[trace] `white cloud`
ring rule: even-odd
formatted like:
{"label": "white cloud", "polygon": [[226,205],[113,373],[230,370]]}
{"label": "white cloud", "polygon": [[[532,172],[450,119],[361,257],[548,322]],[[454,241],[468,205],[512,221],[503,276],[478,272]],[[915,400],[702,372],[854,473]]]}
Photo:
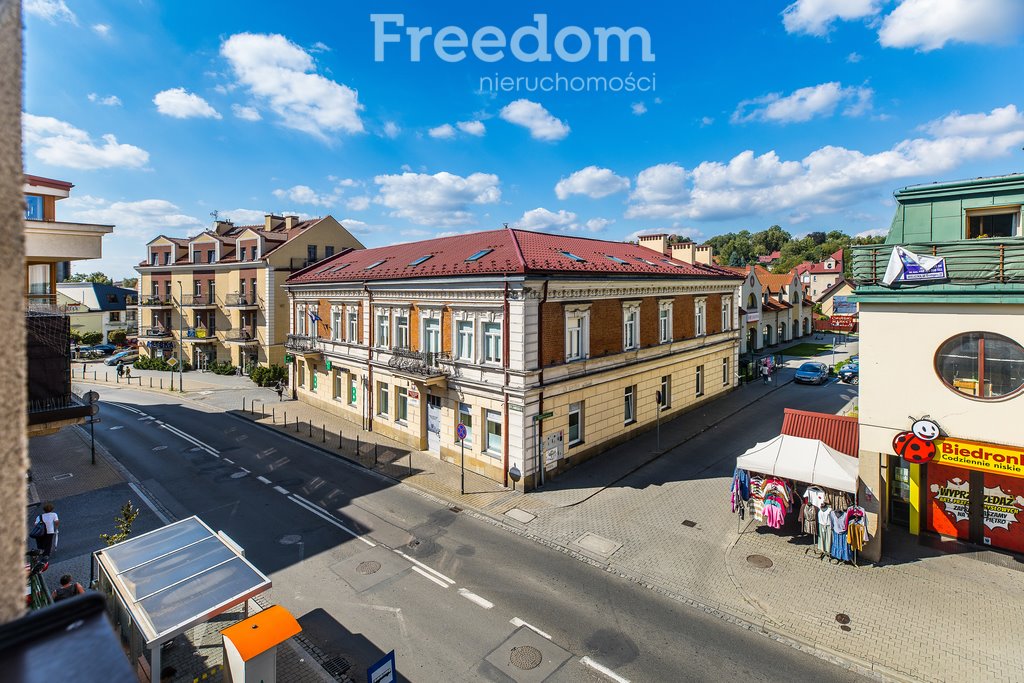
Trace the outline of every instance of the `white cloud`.
{"label": "white cloud", "polygon": [[238,209],[222,211],[218,212],[219,219],[231,221],[239,225],[249,225],[263,223],[265,219],[266,211],[253,209],[238,208]]}
{"label": "white cloud", "polygon": [[855,64],[860,62],[864,59],[862,55],[854,51],[848,54],[846,60],[848,63]]}
{"label": "white cloud", "polygon": [[856,234],[855,237],[860,237],[864,238],[869,237],[885,236],[889,233],[889,228],[877,228],[873,229],[869,229]]}
{"label": "white cloud", "polygon": [[1024,3],[1019,0],[903,0],[884,20],[878,34],[880,42],[884,47],[913,48],[928,51],[941,48],[949,42],[988,44],[1006,44],[1024,29]]}
{"label": "white cloud", "polygon": [[100,23],[92,25],[92,30],[98,35],[105,38],[109,36],[111,28],[109,25]]}
{"label": "white cloud", "polygon": [[328,180],[337,181],[338,187],[346,187],[346,188],[358,186],[362,184],[356,180],[351,178],[347,178],[339,180],[334,176],[328,176]]}
{"label": "white cloud", "polygon": [[204,99],[196,94],[187,92],[184,88],[179,87],[165,90],[157,93],[152,100],[160,113],[170,117],[182,119],[193,118],[210,118],[219,119],[223,117]]}
{"label": "white cloud", "polygon": [[[176,205],[164,199],[147,199],[135,201],[112,201],[87,195],[79,197],[71,197],[61,202],[63,216],[76,221],[115,225],[114,236],[151,238],[158,234],[165,233],[172,235],[190,230],[201,229],[202,221],[195,217],[185,213]],[[141,260],[141,256],[137,254],[136,260]],[[104,237],[105,243],[110,237]]]}
{"label": "white cloud", "polygon": [[452,139],[455,135],[455,128],[448,123],[429,129],[428,133],[430,137],[437,139]]}
{"label": "white cloud", "polygon": [[648,110],[646,106],[643,102],[639,102],[631,105],[631,109],[633,114],[639,116],[646,114]]}
{"label": "white cloud", "polygon": [[24,140],[27,147],[34,148],[34,157],[50,165],[78,169],[121,168],[136,168],[145,166],[150,154],[137,146],[119,143],[113,134],[102,135],[102,145],[95,144],[88,133],[66,122],[53,118],[23,113]]}
{"label": "white cloud", "polygon": [[462,131],[467,134],[479,137],[484,135],[486,131],[485,126],[480,120],[471,120],[469,121],[463,121],[457,122],[457,127]]}
{"label": "white cloud", "polygon": [[883,0],[797,0],[783,11],[783,23],[788,33],[802,33],[820,36],[826,35],[836,20],[848,21],[875,16],[880,10]]}
{"label": "white cloud", "polygon": [[314,61],[308,52],[281,35],[243,33],[233,35],[222,44],[221,53],[230,64],[238,81],[255,97],[265,101],[268,107],[278,115],[285,126],[326,140],[329,133],[339,132],[354,133],[363,132],[364,128],[359,113],[364,107],[358,101],[358,94],[355,90],[331,80],[317,73]]}
{"label": "white cloud", "polygon": [[561,209],[557,213],[541,207],[533,209],[526,211],[520,219],[513,224],[517,228],[540,231],[566,227],[576,222],[577,214]]}
{"label": "white cloud", "polygon": [[715,119],[713,117],[705,116],[701,118],[701,127],[709,126],[713,124]]}
{"label": "white cloud", "polygon": [[111,95],[104,97],[102,97],[95,93],[90,93],[88,96],[88,100],[95,103],[106,106],[121,106],[122,102],[119,97],[115,95]]}
{"label": "white cloud", "polygon": [[627,178],[616,175],[612,170],[591,165],[573,173],[569,177],[561,179],[555,186],[555,193],[559,199],[564,200],[575,194],[585,195],[591,198],[600,198],[629,189],[630,183]]}
{"label": "white cloud", "polygon": [[64,0],[25,0],[24,5],[24,11],[28,14],[39,17],[51,23],[55,23],[58,21],[65,21],[77,25],[77,17],[69,8]]}
{"label": "white cloud", "polygon": [[310,52],[318,53],[327,52],[331,51],[331,48],[321,41],[317,41],[309,48]]}
{"label": "white cloud", "polygon": [[374,201],[388,208],[392,217],[400,217],[422,225],[455,225],[469,222],[473,219],[469,206],[497,203],[501,197],[498,176],[493,174],[475,173],[465,177],[446,172],[440,172],[433,175],[407,172],[402,174],[376,176],[374,181],[379,187],[379,192]]}
{"label": "white cloud", "polygon": [[236,104],[232,104],[232,111],[236,118],[248,121],[259,121],[262,117],[259,112],[255,107]]}
{"label": "white cloud", "polygon": [[364,211],[369,208],[370,204],[371,198],[367,196],[358,196],[350,199],[346,202],[346,208],[351,211]]}
{"label": "white cloud", "polygon": [[383,136],[392,139],[396,138],[401,132],[401,128],[393,121],[387,121],[384,125],[382,130]]}
{"label": "white cloud", "polygon": [[1005,156],[1024,144],[1024,116],[1013,104],[984,114],[953,114],[924,126],[933,136],[903,140],[887,150],[868,153],[836,146],[825,146],[813,151],[800,160],[781,160],[774,151],[757,156],[751,151],[742,152],[728,162],[705,161],[689,172],[673,164],[663,164],[640,172],[626,217],[714,220],[798,209],[816,213],[825,213],[859,199],[879,187],[888,187],[900,180],[914,178],[932,178],[955,168],[966,162]]}
{"label": "white cloud", "polygon": [[326,207],[334,205],[338,198],[336,193],[329,195],[319,194],[307,185],[296,185],[288,189],[275,189],[272,194],[279,199],[288,199],[293,202],[304,205],[322,206]]}
{"label": "white cloud", "polygon": [[776,123],[804,122],[820,116],[831,116],[839,104],[846,103],[843,114],[849,116],[859,116],[871,108],[873,90],[867,87],[844,87],[838,82],[831,82],[818,85],[801,88],[784,97],[781,93],[773,93],[760,97],[740,102],[731,117],[732,123],[743,123],[753,121],[764,121]]}
{"label": "white cloud", "polygon": [[519,99],[505,106],[500,112],[500,116],[503,120],[527,128],[530,132],[532,138],[547,141],[555,141],[563,139],[569,134],[570,130],[569,126],[549,113],[541,104],[525,99]]}

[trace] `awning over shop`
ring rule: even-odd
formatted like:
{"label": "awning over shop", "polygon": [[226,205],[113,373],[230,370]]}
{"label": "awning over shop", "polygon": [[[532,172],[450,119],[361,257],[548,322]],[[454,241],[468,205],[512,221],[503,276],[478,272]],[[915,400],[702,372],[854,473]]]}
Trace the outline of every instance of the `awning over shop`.
{"label": "awning over shop", "polygon": [[856,493],[858,476],[858,459],[835,450],[816,439],[797,437],[782,434],[767,442],[758,443],[737,459],[737,468],[749,471],[817,485],[845,492]]}

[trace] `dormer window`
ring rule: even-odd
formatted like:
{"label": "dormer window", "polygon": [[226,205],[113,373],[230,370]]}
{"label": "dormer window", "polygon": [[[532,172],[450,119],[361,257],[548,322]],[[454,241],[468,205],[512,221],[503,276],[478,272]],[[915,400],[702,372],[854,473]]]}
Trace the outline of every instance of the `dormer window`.
{"label": "dormer window", "polygon": [[1021,211],[1020,206],[973,210],[967,211],[967,239],[971,239],[991,237],[1013,237],[1020,234],[1020,219]]}
{"label": "dormer window", "polygon": [[154,251],[150,253],[150,265],[152,266],[156,266],[158,261],[158,253]]}
{"label": "dormer window", "polygon": [[164,252],[163,266],[164,265],[169,265],[170,263],[171,253],[169,249],[168,251]]}
{"label": "dormer window", "polygon": [[192,263],[201,263],[201,250],[195,249],[192,253]]}
{"label": "dormer window", "polygon": [[216,263],[216,249],[208,249],[207,252],[207,263]]}
{"label": "dormer window", "polygon": [[239,252],[240,250],[239,261],[244,261],[246,260],[246,256],[247,248],[243,246],[239,248]]}

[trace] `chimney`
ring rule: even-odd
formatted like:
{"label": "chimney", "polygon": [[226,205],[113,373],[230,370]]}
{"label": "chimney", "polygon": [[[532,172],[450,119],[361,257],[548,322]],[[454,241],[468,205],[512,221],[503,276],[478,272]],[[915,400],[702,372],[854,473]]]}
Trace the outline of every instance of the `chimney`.
{"label": "chimney", "polygon": [[265,231],[272,231],[281,225],[283,221],[282,217],[271,214],[265,214]]}
{"label": "chimney", "polygon": [[694,251],[695,245],[691,242],[686,242],[674,245],[673,245],[671,253],[671,258],[690,264],[694,264]]}
{"label": "chimney", "polygon": [[290,231],[299,221],[299,216],[286,216],[284,219],[285,230]]}
{"label": "chimney", "polygon": [[712,245],[700,245],[695,247],[695,262],[701,264],[706,265],[710,265],[713,263],[712,254]]}
{"label": "chimney", "polygon": [[638,236],[638,245],[647,248],[656,252],[661,255],[668,255],[668,243],[666,234],[656,234],[652,235],[642,235]]}
{"label": "chimney", "polygon": [[214,232],[218,235],[222,235],[224,234],[234,227],[233,221],[228,220],[216,220],[214,226]]}

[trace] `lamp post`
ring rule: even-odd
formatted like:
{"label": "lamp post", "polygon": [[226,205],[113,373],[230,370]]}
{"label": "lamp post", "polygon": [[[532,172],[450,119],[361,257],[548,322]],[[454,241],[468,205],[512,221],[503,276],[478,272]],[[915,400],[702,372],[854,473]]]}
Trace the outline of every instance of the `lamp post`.
{"label": "lamp post", "polygon": [[183,331],[183,317],[184,313],[183,306],[183,286],[179,279],[177,283],[179,290],[179,300],[178,304],[179,310],[179,352],[178,356],[179,370],[179,391],[183,394],[183,346],[184,342]]}

